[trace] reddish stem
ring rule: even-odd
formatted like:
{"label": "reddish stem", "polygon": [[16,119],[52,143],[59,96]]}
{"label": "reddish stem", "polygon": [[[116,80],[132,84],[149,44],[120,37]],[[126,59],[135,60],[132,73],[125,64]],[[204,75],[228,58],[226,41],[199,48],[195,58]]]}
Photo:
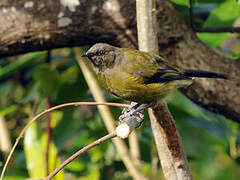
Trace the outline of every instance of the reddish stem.
{"label": "reddish stem", "polygon": [[[50,112],[49,111],[46,115],[46,127],[47,139],[47,143],[45,155],[46,165],[45,163],[46,167],[46,175],[50,174],[49,173],[49,155],[50,149],[51,133],[51,126],[50,124],[51,120],[50,116]],[[47,109],[51,108],[51,103],[50,98],[47,98]]]}

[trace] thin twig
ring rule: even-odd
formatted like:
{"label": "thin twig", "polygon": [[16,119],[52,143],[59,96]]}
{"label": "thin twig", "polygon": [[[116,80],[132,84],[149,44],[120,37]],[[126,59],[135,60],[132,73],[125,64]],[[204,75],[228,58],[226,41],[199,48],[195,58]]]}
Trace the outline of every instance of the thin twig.
{"label": "thin twig", "polygon": [[[46,171],[46,175],[50,174],[49,173],[49,155],[50,149],[51,133],[51,120],[50,113],[47,113],[46,116],[46,125],[47,139],[47,143],[45,155],[45,161]],[[51,108],[51,103],[50,98],[47,98],[47,108]]]}
{"label": "thin twig", "polygon": [[81,149],[75,153],[70,157],[66,160],[57,168],[44,179],[46,180],[50,180],[52,178],[62,169],[68,164],[80,155],[85,152],[97,145],[98,145],[112,138],[116,137],[116,131],[111,132],[113,133],[108,134],[105,136],[97,140]]}
{"label": "thin twig", "polygon": [[20,134],[16,140],[11,150],[5,163],[2,171],[0,180],[3,180],[3,177],[6,170],[8,164],[12,156],[14,151],[20,140],[23,136],[24,133],[29,127],[33,122],[45,114],[57,109],[69,106],[73,106],[88,105],[96,105],[100,106],[103,105],[108,106],[125,107],[129,107],[129,105],[125,104],[116,103],[98,102],[74,102],[72,103],[67,103],[56,106],[49,109],[47,109],[37,115],[27,123],[27,124],[20,133]]}

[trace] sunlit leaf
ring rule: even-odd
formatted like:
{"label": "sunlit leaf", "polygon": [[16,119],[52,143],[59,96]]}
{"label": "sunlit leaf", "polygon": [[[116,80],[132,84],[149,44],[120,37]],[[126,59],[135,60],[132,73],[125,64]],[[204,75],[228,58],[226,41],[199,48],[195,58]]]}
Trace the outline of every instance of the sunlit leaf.
{"label": "sunlit leaf", "polygon": [[85,167],[84,162],[83,162],[78,159],[76,159],[70,163],[65,167],[67,170],[79,172],[83,170]]}
{"label": "sunlit leaf", "polygon": [[33,123],[28,129],[25,134],[24,139],[24,151],[25,151],[27,167],[30,177],[45,177],[46,173],[45,166],[45,159],[44,154],[41,143],[40,138],[37,131],[37,123]]}
{"label": "sunlit leaf", "polygon": [[[53,143],[53,142],[50,143],[49,152],[49,172],[51,172],[55,170],[59,165],[60,167],[61,162],[59,157],[58,156],[58,151],[56,147]],[[64,171],[63,169],[52,179],[55,180],[64,180]],[[43,148],[45,152],[46,150],[47,135],[45,132],[42,137],[42,148]]]}
{"label": "sunlit leaf", "polygon": [[[25,151],[27,167],[30,177],[45,177],[46,175],[46,162],[45,158],[46,146],[46,142],[47,138],[45,133],[41,137],[38,132],[37,124],[35,121],[29,128],[26,132],[25,134],[24,143],[24,151]],[[50,142],[49,161],[49,172],[51,172],[57,167],[60,165],[60,159],[59,159],[57,150],[54,144]],[[52,179],[57,180],[64,180],[64,176],[63,171],[61,171]]]}
{"label": "sunlit leaf", "polygon": [[61,111],[54,110],[56,111],[52,111],[50,115],[51,115],[51,128],[55,128],[61,120],[63,116],[63,112]]}
{"label": "sunlit leaf", "polygon": [[188,0],[173,0],[171,1],[178,5],[181,5],[188,6],[189,2]]}
{"label": "sunlit leaf", "polygon": [[[193,5],[206,4],[214,4],[212,3],[216,4],[219,4],[225,1],[226,0],[192,0]],[[190,2],[190,0],[170,0],[173,2],[178,5],[187,6],[189,6]]]}
{"label": "sunlit leaf", "polygon": [[213,3],[218,3],[219,4],[227,0],[193,0],[194,3],[199,4]]}
{"label": "sunlit leaf", "polygon": [[[218,8],[214,9],[212,13],[210,14],[203,27],[232,27],[233,23],[238,16],[239,14],[240,9],[240,5],[234,0],[228,0],[220,4]],[[199,38],[205,43],[212,47],[212,48],[217,47],[222,43],[227,36],[227,33],[198,33]]]}

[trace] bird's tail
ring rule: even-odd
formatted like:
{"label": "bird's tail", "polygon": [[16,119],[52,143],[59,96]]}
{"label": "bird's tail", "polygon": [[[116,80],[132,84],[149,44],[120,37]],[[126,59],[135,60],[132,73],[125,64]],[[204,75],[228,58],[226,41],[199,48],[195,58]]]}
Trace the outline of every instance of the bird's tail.
{"label": "bird's tail", "polygon": [[227,76],[229,75],[223,74],[212,72],[201,70],[196,70],[188,69],[190,70],[185,70],[184,72],[184,76],[189,77],[194,77],[209,78],[215,78],[226,79],[230,78]]}

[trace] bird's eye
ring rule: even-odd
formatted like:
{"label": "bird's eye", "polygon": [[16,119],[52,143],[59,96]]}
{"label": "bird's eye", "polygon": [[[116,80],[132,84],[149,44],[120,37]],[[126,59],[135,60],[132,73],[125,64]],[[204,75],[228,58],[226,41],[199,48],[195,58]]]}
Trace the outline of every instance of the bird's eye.
{"label": "bird's eye", "polygon": [[98,54],[102,56],[103,55],[105,55],[105,53],[102,49],[101,52],[100,50]]}

